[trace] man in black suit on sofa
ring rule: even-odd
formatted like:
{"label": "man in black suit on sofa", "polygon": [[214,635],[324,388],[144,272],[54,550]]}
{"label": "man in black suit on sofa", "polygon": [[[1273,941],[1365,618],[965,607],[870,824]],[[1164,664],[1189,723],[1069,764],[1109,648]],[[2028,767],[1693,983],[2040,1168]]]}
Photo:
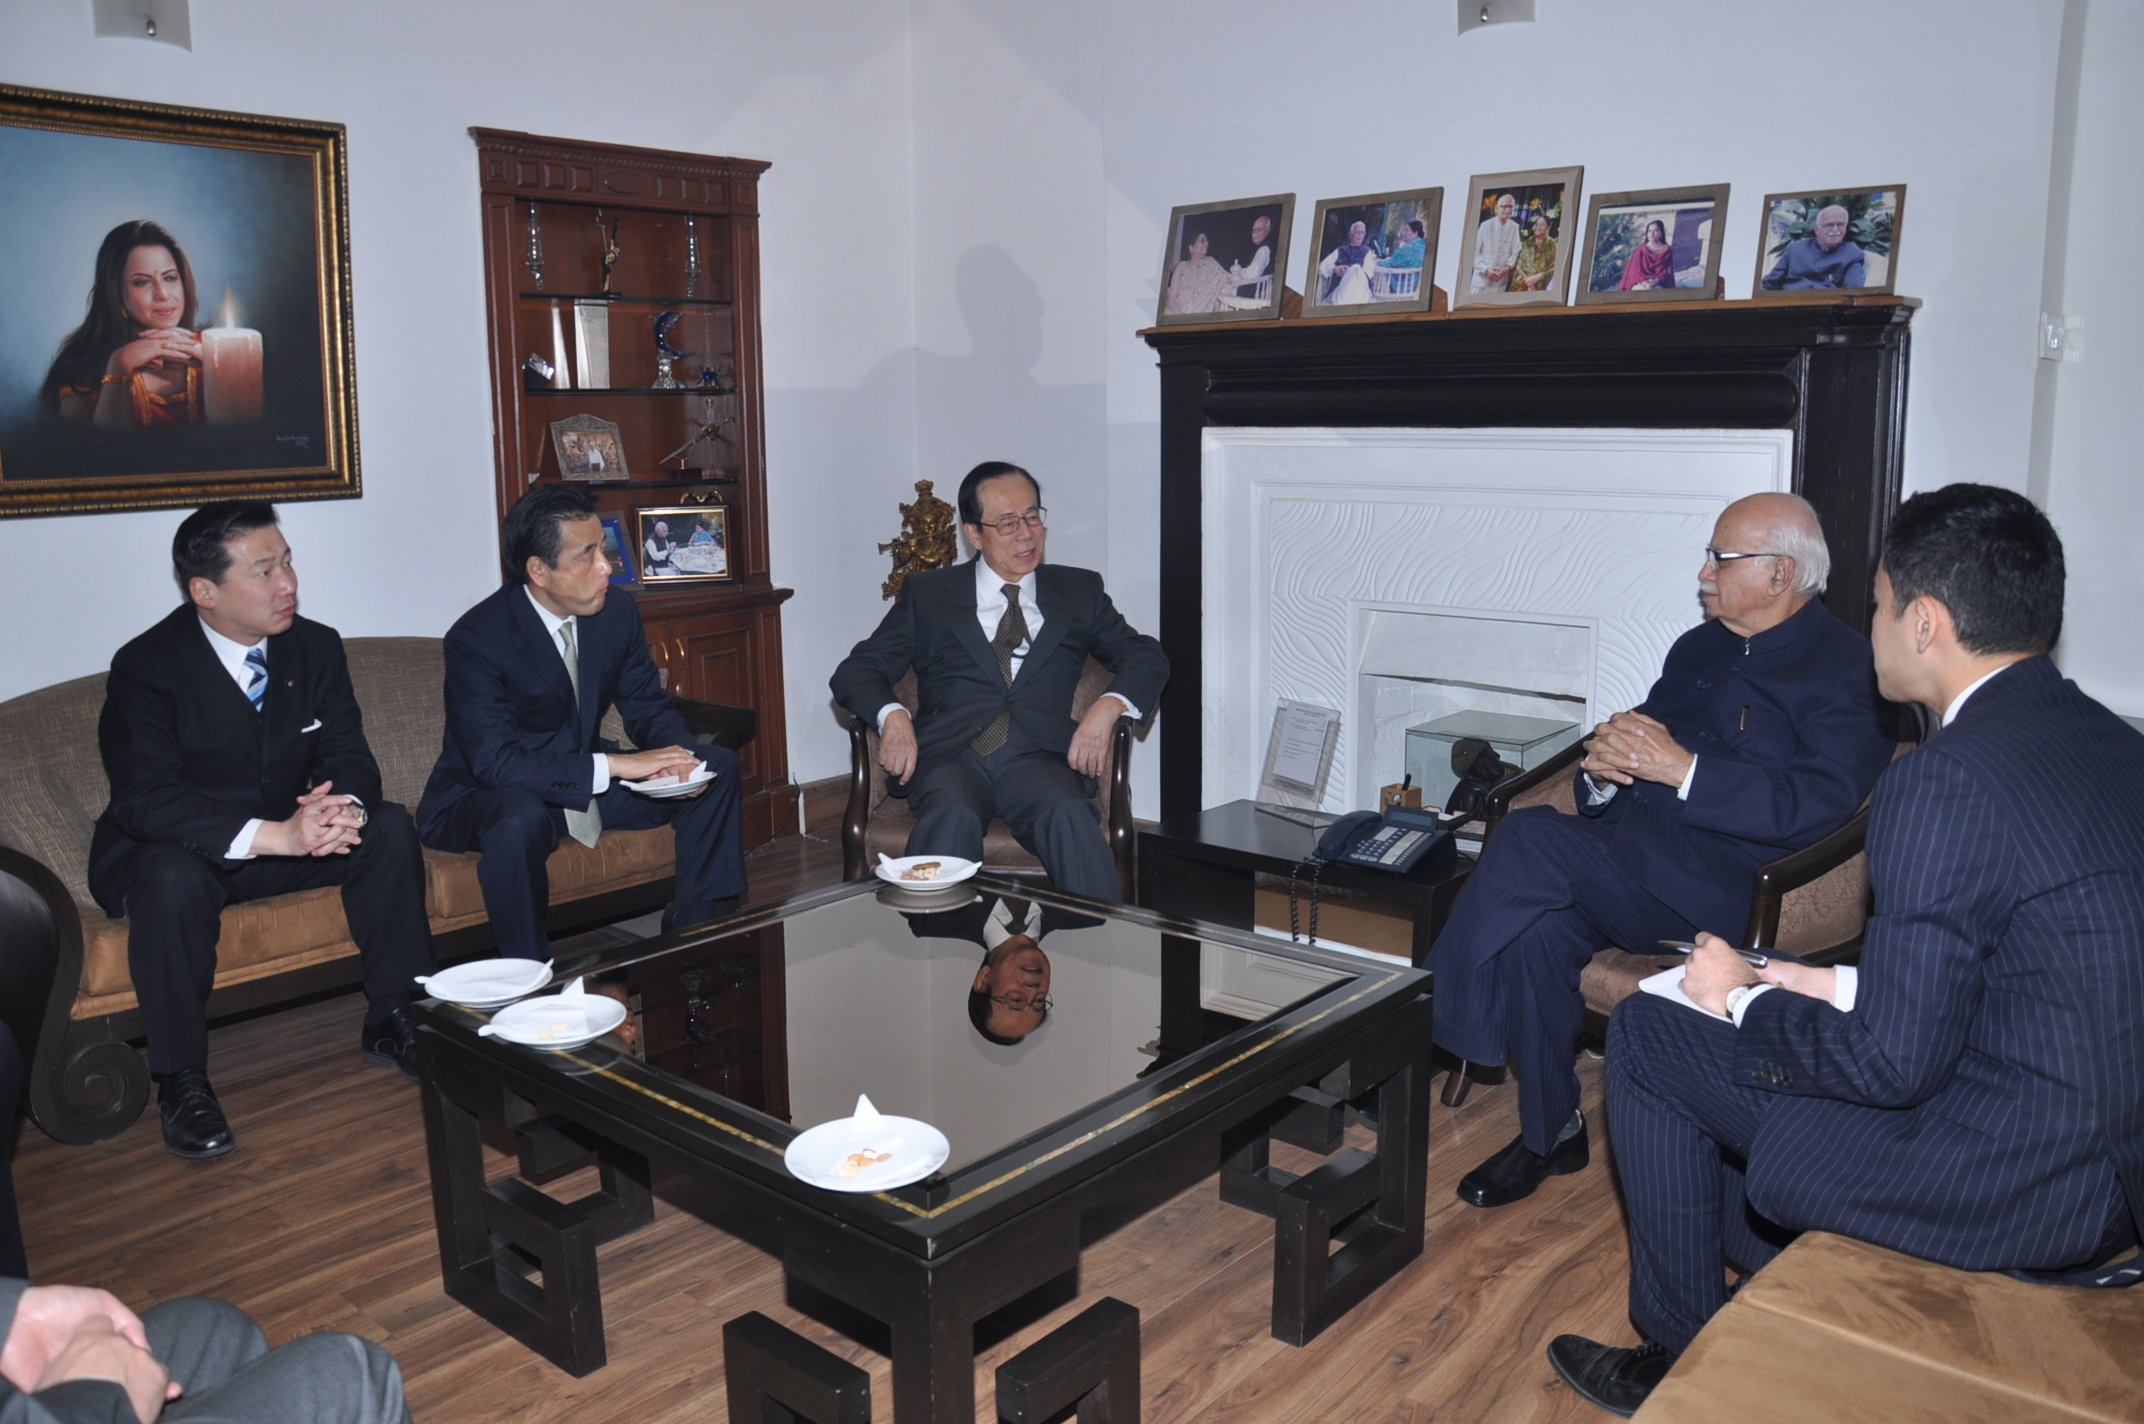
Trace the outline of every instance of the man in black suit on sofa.
{"label": "man in black suit on sofa", "polygon": [[[1168,661],[1156,640],[1137,633],[1116,611],[1096,572],[1043,564],[1046,530],[1039,484],[1024,468],[986,461],[965,476],[957,498],[964,531],[978,555],[971,563],[911,575],[879,627],[839,665],[830,682],[835,697],[851,714],[880,727],[880,762],[917,817],[906,850],[981,860],[985,829],[993,817],[1003,818],[1020,844],[1037,856],[1058,888],[1104,901],[1122,898],[1118,874],[1088,794],[1107,764],[1111,730],[1120,715],[1141,716],[1154,707],[1168,679]],[[1076,723],[1070,714],[1071,700],[1090,654],[1116,675],[1107,693]],[[917,675],[918,712],[913,719],[894,697],[894,684],[912,667]]]}
{"label": "man in black suit on sofa", "polygon": [[1511,1063],[1519,1081],[1521,1135],[1461,1179],[1459,1197],[1481,1208],[1505,1205],[1532,1193],[1546,1176],[1578,1171],[1588,1163],[1588,1139],[1572,1059],[1585,1014],[1580,974],[1593,953],[1611,944],[1643,953],[1663,938],[1686,940],[1699,930],[1739,934],[1747,921],[1755,869],[1838,828],[1859,808],[1896,746],[1881,724],[1867,642],[1827,611],[1819,596],[1828,581],[1829,553],[1814,511],[1795,495],[1767,492],[1735,501],[1717,519],[1697,581],[1706,620],[1676,641],[1644,703],[1596,728],[1575,783],[1576,817],[1536,807],[1514,812],[1500,827],[1428,958],[1438,993],[1433,1039],[1444,1051],[1475,1063]]}
{"label": "man in black suit on sofa", "polygon": [[[670,701],[650,655],[634,599],[609,597],[611,571],[593,493],[578,486],[554,484],[532,487],[509,513],[499,535],[507,583],[458,619],[446,636],[446,723],[441,754],[421,799],[418,818],[424,844],[443,851],[481,851],[478,878],[501,955],[542,960],[551,955],[543,921],[550,900],[546,861],[566,834],[593,848],[602,830],[646,829],[668,823],[675,827],[676,899],[670,918],[673,929],[704,923],[747,887],[741,845],[739,762],[726,748],[696,744]],[[669,799],[650,799],[618,783],[671,774],[690,778],[702,762],[713,777],[703,789]],[[597,736],[604,712],[614,701],[639,751],[626,754]]]}
{"label": "man in black suit on sofa", "polygon": [[1893,518],[1876,584],[1874,662],[1885,695],[1926,706],[1943,730],[1888,769],[1875,789],[1867,845],[1874,903],[1858,968],[1818,968],[1780,959],[1754,972],[1720,939],[1702,937],[1682,985],[1703,1013],[1644,993],[1619,1006],[1608,1036],[1608,1108],[1627,1205],[1633,1258],[1629,1313],[1650,1342],[1624,1349],[1562,1335],[1548,1352],[1559,1373],[1594,1404],[1628,1415],[1726,1300],[1723,1259],[1755,1271],[1777,1253],[1782,1231],[1828,1230],[1965,1270],[2023,1272],[2116,1284],[2125,1273],[2096,1269],[2135,1243],[2144,1219],[2144,737],[2062,677],[2047,655],[2060,634],[2065,578],[2061,544],[2048,520],[2021,494],[1985,486],[1955,485],[1909,499]]}
{"label": "man in black suit on sofa", "polygon": [[223,907],[304,889],[339,884],[351,937],[360,949],[369,1008],[360,1043],[367,1062],[397,1066],[414,1079],[414,977],[433,967],[417,834],[405,808],[382,800],[380,773],[364,737],[340,638],[334,630],[297,615],[297,577],[272,505],[230,501],[203,507],[183,521],[173,541],[173,571],[188,602],[116,653],[98,729],[111,800],[94,828],[88,888],[108,915],[129,920],[129,968],[142,1011],[166,1146],[176,1155],[204,1159],[230,1152],[236,1143],[206,1073],[206,1003],[213,983]]}

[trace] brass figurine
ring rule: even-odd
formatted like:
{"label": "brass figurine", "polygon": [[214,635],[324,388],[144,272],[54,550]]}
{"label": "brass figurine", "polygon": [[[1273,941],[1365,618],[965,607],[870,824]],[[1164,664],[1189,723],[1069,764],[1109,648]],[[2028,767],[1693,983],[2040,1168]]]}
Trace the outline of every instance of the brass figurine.
{"label": "brass figurine", "polygon": [[601,259],[602,295],[612,295],[612,274],[620,254],[618,235],[620,219],[614,217],[610,221],[606,232],[603,211],[596,209],[595,220],[603,246]]}
{"label": "brass figurine", "polygon": [[882,598],[896,598],[907,576],[913,573],[949,566],[957,560],[953,506],[931,494],[934,482],[920,479],[915,485],[917,500],[899,505],[903,520],[902,530],[891,543],[878,543],[878,551],[893,554],[892,574],[882,586]]}

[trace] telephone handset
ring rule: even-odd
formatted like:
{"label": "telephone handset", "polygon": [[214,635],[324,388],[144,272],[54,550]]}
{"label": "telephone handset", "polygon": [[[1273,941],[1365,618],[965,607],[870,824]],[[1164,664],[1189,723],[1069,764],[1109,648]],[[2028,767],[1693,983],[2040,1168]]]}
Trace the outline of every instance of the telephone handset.
{"label": "telephone handset", "polygon": [[1329,827],[1319,841],[1316,855],[1322,860],[1405,875],[1431,854],[1443,858],[1457,855],[1456,847],[1439,816],[1433,811],[1394,805],[1381,814],[1365,811],[1346,814]]}

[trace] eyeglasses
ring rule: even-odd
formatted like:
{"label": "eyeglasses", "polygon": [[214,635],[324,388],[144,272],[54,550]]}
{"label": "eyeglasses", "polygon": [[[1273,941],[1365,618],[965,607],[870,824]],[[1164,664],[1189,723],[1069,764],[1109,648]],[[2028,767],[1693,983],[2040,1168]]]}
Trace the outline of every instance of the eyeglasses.
{"label": "eyeglasses", "polygon": [[990,995],[990,1002],[1010,1012],[1018,1013],[1033,1012],[1046,1015],[1053,1006],[1053,1000],[1046,994],[1031,997],[1016,994]]}
{"label": "eyeglasses", "polygon": [[1707,565],[1723,566],[1734,561],[1765,557],[1782,557],[1778,552],[1742,552],[1724,551],[1709,545],[1704,548]]}
{"label": "eyeglasses", "polygon": [[1039,529],[1045,526],[1046,508],[1037,506],[1022,514],[1007,514],[994,521],[980,523],[979,527],[992,530],[1001,537],[1009,537],[1023,526],[1032,529]]}

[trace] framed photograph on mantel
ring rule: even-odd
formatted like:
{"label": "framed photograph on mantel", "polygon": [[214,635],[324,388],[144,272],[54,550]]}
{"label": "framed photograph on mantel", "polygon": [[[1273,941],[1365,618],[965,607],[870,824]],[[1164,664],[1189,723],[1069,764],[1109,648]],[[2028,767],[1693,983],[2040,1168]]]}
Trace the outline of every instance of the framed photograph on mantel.
{"label": "framed photograph on mantel", "polygon": [[1430,308],[1443,193],[1441,186],[1318,201],[1313,222],[1313,242],[1304,277],[1302,316],[1311,317],[1366,313],[1423,312]]}
{"label": "framed photograph on mantel", "polygon": [[1577,215],[1583,168],[1573,167],[1475,176],[1471,181],[1460,267],[1453,287],[1452,306],[1554,304],[1565,303],[1575,246],[1569,223]]}
{"label": "framed photograph on mantel", "polygon": [[1157,325],[1272,318],[1280,317],[1294,200],[1291,193],[1177,207],[1171,213],[1165,243],[1157,317]]}
{"label": "framed photograph on mantel", "polygon": [[0,166],[8,194],[0,206],[0,485],[0,517],[156,508],[235,498],[289,500],[359,496],[344,126],[0,86]]}
{"label": "framed photograph on mantel", "polygon": [[1895,292],[1895,265],[1905,199],[1904,184],[1883,187],[1766,195],[1753,296],[1827,296],[1846,289],[1872,295]]}
{"label": "framed photograph on mantel", "polygon": [[598,482],[629,479],[618,424],[585,414],[577,414],[551,423],[550,429],[561,476],[566,480]]}
{"label": "framed photograph on mantel", "polygon": [[1578,305],[1713,299],[1718,291],[1719,237],[1724,231],[1730,185],[1724,183],[1707,186],[1594,194],[1587,213],[1584,252],[1578,267]]}

